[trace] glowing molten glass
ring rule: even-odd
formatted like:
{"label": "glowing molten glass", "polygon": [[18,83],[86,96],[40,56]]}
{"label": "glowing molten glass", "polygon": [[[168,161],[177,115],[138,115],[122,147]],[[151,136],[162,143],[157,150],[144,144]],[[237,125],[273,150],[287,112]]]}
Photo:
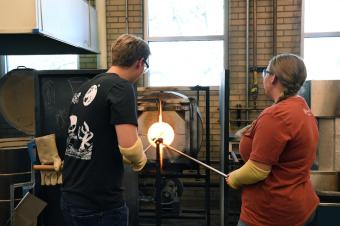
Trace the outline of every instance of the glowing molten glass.
{"label": "glowing molten glass", "polygon": [[158,138],[162,138],[164,144],[171,145],[174,139],[174,131],[172,127],[167,123],[163,122],[157,122],[153,124],[152,124],[149,129],[147,135],[149,143],[156,147],[156,143],[155,142]]}

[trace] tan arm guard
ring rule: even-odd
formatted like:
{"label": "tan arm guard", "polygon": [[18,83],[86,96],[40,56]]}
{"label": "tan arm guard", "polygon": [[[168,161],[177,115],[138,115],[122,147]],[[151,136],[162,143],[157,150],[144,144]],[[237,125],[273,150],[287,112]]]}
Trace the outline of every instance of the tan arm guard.
{"label": "tan arm guard", "polygon": [[263,180],[267,178],[270,172],[270,170],[265,170],[261,169],[255,165],[255,164],[250,161],[247,161],[242,167],[234,171],[229,174],[228,182],[229,186],[237,190],[240,186],[244,185],[253,184]]}
{"label": "tan arm guard", "polygon": [[127,159],[123,162],[127,162],[127,161],[131,162],[132,166],[132,168],[134,171],[138,171],[142,170],[145,165],[147,161],[147,159],[143,149],[143,145],[141,140],[138,136],[137,142],[136,140],[135,144],[130,147],[126,148],[119,146],[120,151],[123,157],[123,159]]}
{"label": "tan arm guard", "polygon": [[40,171],[41,173],[41,185],[52,185],[61,184],[62,180],[60,171],[62,167],[62,162],[58,154],[58,151],[56,145],[55,134],[52,134],[44,136],[35,138],[35,142],[37,147],[37,151],[39,158],[40,162],[44,165],[49,164],[53,165],[55,171]]}

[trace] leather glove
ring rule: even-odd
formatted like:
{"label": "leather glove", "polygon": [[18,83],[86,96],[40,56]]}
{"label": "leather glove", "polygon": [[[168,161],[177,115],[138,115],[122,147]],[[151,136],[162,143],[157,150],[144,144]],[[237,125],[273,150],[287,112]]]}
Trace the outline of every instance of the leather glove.
{"label": "leather glove", "polygon": [[52,185],[61,184],[62,182],[62,173],[61,175],[62,164],[63,164],[58,154],[58,151],[56,145],[55,134],[52,134],[44,136],[35,138],[35,141],[40,162],[44,165],[53,165],[54,167],[54,171],[40,171],[41,175],[41,185]]}
{"label": "leather glove", "polygon": [[138,138],[134,145],[128,148],[124,148],[120,146],[119,147],[121,153],[123,158],[123,162],[126,164],[130,164],[133,170],[134,171],[141,171],[145,165],[147,161],[147,158],[145,154],[143,149],[143,145],[141,140],[138,136]]}
{"label": "leather glove", "polygon": [[127,165],[131,166],[132,170],[136,172],[141,171],[144,167],[147,161],[146,155],[144,154],[142,158],[139,162],[133,163],[129,160],[123,155],[122,156],[123,163]]}

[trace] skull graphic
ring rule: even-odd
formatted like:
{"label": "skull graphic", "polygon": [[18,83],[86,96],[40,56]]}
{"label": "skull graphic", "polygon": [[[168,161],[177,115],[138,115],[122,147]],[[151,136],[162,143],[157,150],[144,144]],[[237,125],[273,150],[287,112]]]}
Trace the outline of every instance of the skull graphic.
{"label": "skull graphic", "polygon": [[83,105],[86,106],[90,105],[93,100],[95,99],[97,92],[98,88],[97,85],[92,85],[86,93],[83,98]]}

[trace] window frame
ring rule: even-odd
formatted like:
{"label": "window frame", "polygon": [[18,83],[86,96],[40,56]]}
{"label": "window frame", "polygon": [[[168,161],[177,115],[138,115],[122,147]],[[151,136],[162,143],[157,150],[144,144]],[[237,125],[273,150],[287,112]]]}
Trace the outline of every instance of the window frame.
{"label": "window frame", "polygon": [[[306,1],[304,0],[302,0],[302,12],[301,17],[302,15],[301,24],[301,31],[302,29],[301,36],[301,57],[302,55],[305,59],[305,39],[310,38],[321,38],[319,39],[326,38],[332,38],[330,37],[340,38],[340,31],[330,31],[310,32],[305,32],[305,20],[306,20],[305,16],[305,12],[306,6],[305,8]],[[312,79],[311,79],[309,80],[314,80]],[[318,0],[320,1],[322,0]]]}
{"label": "window frame", "polygon": [[[149,36],[149,11],[148,13],[149,0],[144,0],[144,11],[143,9],[144,17],[144,40],[149,43],[152,42],[173,42],[194,41],[221,41],[225,42],[225,21],[223,21],[223,34],[221,35],[214,35],[186,36],[169,36],[155,37]],[[143,77],[143,82],[146,87],[151,87],[150,84],[150,69]],[[223,18],[225,18],[225,5],[223,8],[223,14],[224,12]],[[224,58],[225,58],[225,49],[224,47],[223,52]],[[218,85],[214,86],[209,86],[212,87],[218,87]],[[221,59],[224,61],[225,61],[225,59]],[[223,46],[225,47],[225,43]]]}

